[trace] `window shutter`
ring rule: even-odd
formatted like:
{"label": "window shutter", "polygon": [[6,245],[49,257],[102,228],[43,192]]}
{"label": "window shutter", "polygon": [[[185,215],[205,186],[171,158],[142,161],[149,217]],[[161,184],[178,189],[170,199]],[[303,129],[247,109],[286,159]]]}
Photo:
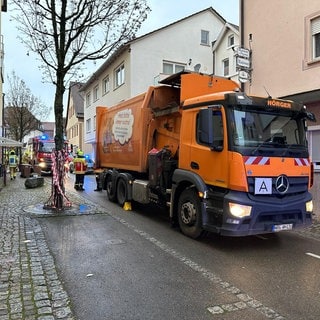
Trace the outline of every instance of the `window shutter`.
{"label": "window shutter", "polygon": [[320,33],[320,17],[318,17],[312,20],[311,21],[311,29],[312,35],[314,35]]}

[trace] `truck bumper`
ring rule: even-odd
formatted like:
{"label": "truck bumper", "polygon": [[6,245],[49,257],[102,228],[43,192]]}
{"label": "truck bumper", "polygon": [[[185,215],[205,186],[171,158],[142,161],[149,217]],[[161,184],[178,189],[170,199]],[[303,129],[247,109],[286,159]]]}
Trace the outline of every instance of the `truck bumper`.
{"label": "truck bumper", "polygon": [[46,174],[51,174],[52,168],[52,163],[50,163],[40,162],[38,165],[38,166],[40,169],[41,173]]}
{"label": "truck bumper", "polygon": [[[231,192],[224,197],[222,215],[220,220],[220,224],[217,225],[217,211],[212,209],[207,204],[203,217],[204,229],[210,231],[218,233],[227,236],[244,236],[271,233],[283,230],[289,230],[297,228],[306,227],[312,224],[312,212],[306,212],[306,203],[312,199],[311,193],[307,192],[302,195],[286,198],[277,198],[273,197],[265,198],[256,198],[245,193],[237,192]],[[252,208],[250,216],[242,218],[237,218],[231,215],[229,211],[229,202],[234,202],[253,207]]]}

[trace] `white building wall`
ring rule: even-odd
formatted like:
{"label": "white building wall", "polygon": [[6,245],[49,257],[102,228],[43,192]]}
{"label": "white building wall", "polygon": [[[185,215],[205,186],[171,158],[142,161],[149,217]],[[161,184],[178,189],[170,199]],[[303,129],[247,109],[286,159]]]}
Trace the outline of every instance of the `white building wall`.
{"label": "white building wall", "polygon": [[[218,36],[225,23],[222,19],[211,11],[207,10],[189,17],[185,19],[132,41],[130,45],[130,49],[124,52],[104,70],[84,92],[84,135],[85,151],[95,159],[96,136],[95,123],[96,106],[111,106],[145,91],[152,85],[156,85],[159,78],[166,78],[163,74],[163,60],[174,63],[185,64],[187,69],[193,70],[195,64],[201,64],[200,72],[208,73],[212,73],[213,66],[212,43]],[[114,86],[114,71],[123,62],[125,66],[125,83],[121,86],[115,89]],[[110,91],[104,95],[102,90],[103,80],[109,74],[110,84]],[[201,45],[201,30],[209,31],[209,45]],[[98,85],[99,89],[98,99],[93,102],[93,88]],[[86,96],[89,91],[92,99],[89,106],[86,105]],[[87,124],[89,118],[91,122],[91,129],[87,131]],[[191,58],[191,64],[188,64]]]}
{"label": "white building wall", "polygon": [[[193,70],[194,66],[199,63],[201,64],[200,72],[208,73],[212,73],[213,67],[212,43],[217,37],[223,27],[224,23],[209,11],[205,11],[200,15],[196,15],[164,29],[150,34],[135,41],[132,45],[131,56],[132,54],[132,74],[134,77],[131,87],[131,95],[133,96],[145,91],[148,86],[157,84],[157,79],[164,78],[163,71],[163,60],[174,63],[185,64],[189,69]],[[209,45],[201,45],[201,30],[209,31]],[[188,64],[191,58],[191,65]]]}
{"label": "white building wall", "polygon": [[[228,29],[225,34],[220,43],[216,51],[216,55],[215,59],[216,63],[216,67],[215,74],[219,76],[225,76],[230,77],[233,81],[238,81],[238,74],[236,68],[236,49],[239,45],[239,34],[237,34],[232,30]],[[229,59],[229,74],[225,75],[224,74],[223,62],[225,59]],[[233,47],[228,45],[228,40],[230,35],[234,35],[234,43]]]}
{"label": "white building wall", "polygon": [[[85,147],[84,147],[86,154],[90,154],[93,159],[95,159],[95,145],[96,137],[95,122],[96,106],[111,106],[116,104],[126,99],[130,98],[130,85],[131,81],[130,77],[131,73],[130,68],[130,52],[126,52],[116,59],[113,64],[108,67],[90,86],[84,93],[84,133],[85,137],[84,139]],[[115,77],[114,77],[116,68],[122,64],[124,64],[125,70],[125,80],[124,84],[115,89]],[[110,90],[106,93],[103,92],[103,81],[108,75],[109,77]],[[98,85],[98,99],[94,101],[93,90]],[[91,98],[91,103],[87,107],[86,98],[88,92],[90,92]],[[88,123],[88,119],[91,123],[91,128],[89,131],[87,127]]]}

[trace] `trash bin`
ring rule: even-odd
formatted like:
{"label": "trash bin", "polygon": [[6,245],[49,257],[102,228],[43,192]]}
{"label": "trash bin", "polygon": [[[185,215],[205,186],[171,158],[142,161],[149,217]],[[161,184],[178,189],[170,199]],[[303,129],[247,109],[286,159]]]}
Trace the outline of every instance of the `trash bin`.
{"label": "trash bin", "polygon": [[31,165],[27,164],[21,164],[20,167],[21,175],[20,173],[21,177],[25,178],[29,178],[31,173]]}
{"label": "trash bin", "polygon": [[38,165],[34,165],[33,168],[34,173],[40,176],[41,176],[41,167]]}

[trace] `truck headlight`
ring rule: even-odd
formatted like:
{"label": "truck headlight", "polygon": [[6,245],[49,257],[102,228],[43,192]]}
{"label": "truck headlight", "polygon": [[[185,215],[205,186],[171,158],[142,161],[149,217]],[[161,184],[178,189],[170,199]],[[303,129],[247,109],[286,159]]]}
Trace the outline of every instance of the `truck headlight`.
{"label": "truck headlight", "polygon": [[307,202],[306,203],[306,211],[309,212],[313,212],[313,201],[311,200]]}
{"label": "truck headlight", "polygon": [[240,218],[250,216],[252,207],[250,206],[243,205],[236,203],[231,203],[230,201],[229,206],[229,210],[231,214],[235,217]]}
{"label": "truck headlight", "polygon": [[40,168],[45,168],[46,167],[46,163],[44,162],[40,162],[39,165]]}

